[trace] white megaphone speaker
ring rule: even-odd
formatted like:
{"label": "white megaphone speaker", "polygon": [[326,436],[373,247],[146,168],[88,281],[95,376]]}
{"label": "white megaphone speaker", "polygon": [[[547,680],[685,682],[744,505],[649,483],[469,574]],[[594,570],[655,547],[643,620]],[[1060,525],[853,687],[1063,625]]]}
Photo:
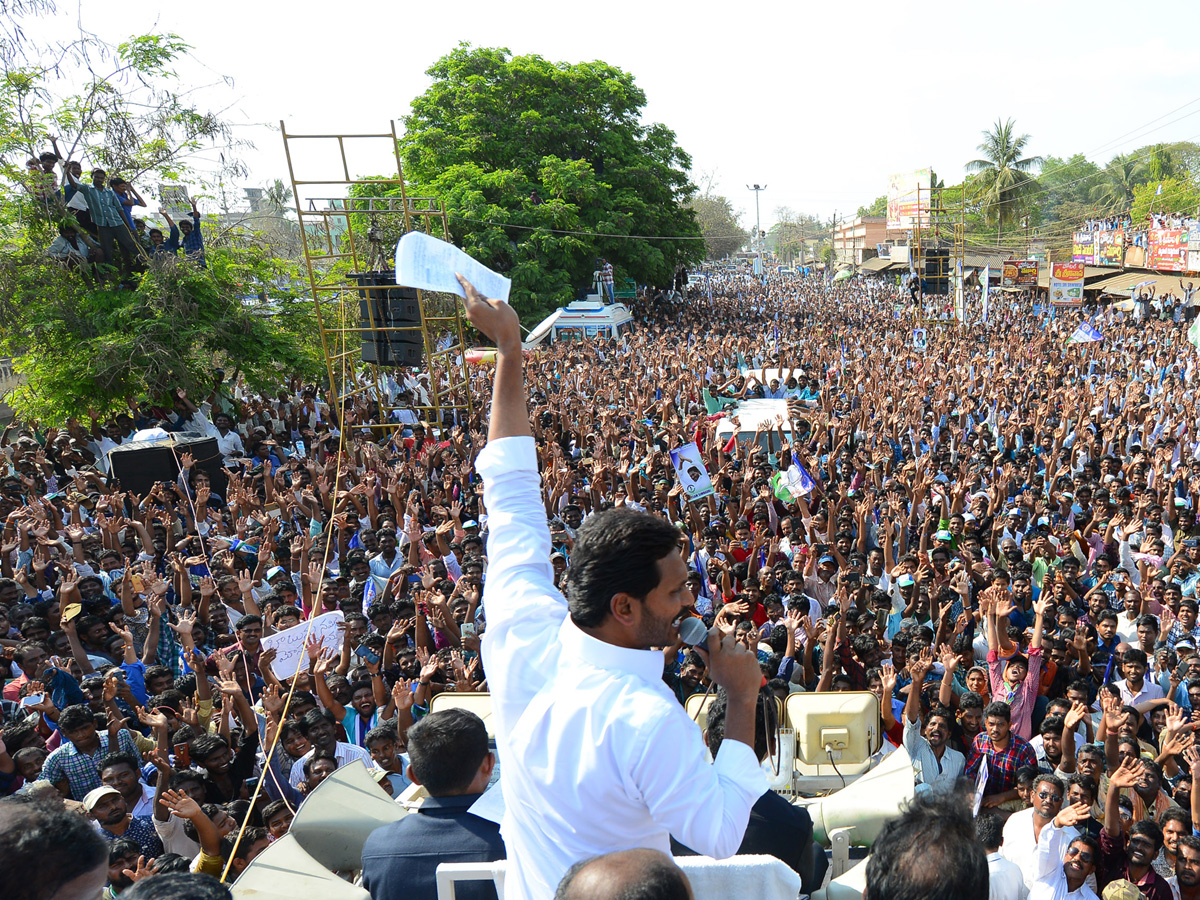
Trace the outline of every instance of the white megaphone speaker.
{"label": "white megaphone speaker", "polygon": [[814,841],[829,847],[831,834],[835,829],[853,828],[852,843],[861,846],[870,846],[878,836],[885,823],[900,814],[902,806],[915,796],[915,781],[911,758],[902,747],[891,753],[874,769],[859,778],[848,787],[818,800],[796,802],[808,810],[814,826]]}
{"label": "white megaphone speaker", "polygon": [[296,900],[300,898],[319,898],[323,900],[371,900],[366,890],[340,878],[302,849],[294,837],[289,834],[273,843],[246,867],[231,888],[234,900]]}
{"label": "white megaphone speaker", "polygon": [[347,872],[361,870],[362,851],[368,837],[377,828],[401,820],[407,811],[390,798],[368,773],[366,766],[360,759],[338,769],[321,783],[300,806],[288,832],[300,847],[322,865],[334,871]]}

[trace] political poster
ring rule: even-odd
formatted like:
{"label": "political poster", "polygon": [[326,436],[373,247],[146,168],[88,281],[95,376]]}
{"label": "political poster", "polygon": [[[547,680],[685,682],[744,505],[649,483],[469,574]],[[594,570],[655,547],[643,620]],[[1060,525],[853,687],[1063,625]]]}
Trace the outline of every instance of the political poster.
{"label": "political poster", "polygon": [[1187,271],[1192,272],[1200,272],[1200,230],[1193,230],[1188,233]]}
{"label": "political poster", "polygon": [[184,218],[191,218],[191,204],[186,186],[161,184],[158,187],[158,194],[162,208],[177,222]]}
{"label": "political poster", "polygon": [[1150,229],[1149,234],[1149,256],[1147,267],[1161,271],[1182,272],[1186,268],[1188,245],[1188,231],[1181,229]]}
{"label": "political poster", "polygon": [[919,223],[929,224],[929,213],[930,186],[932,173],[930,167],[919,170],[891,175],[888,183],[886,215],[888,229],[911,230]]}
{"label": "political poster", "polygon": [[276,649],[276,656],[271,664],[272,672],[281,680],[292,677],[298,672],[308,672],[309,661],[305,645],[305,635],[310,633],[314,640],[324,640],[323,647],[339,654],[343,639],[337,626],[345,620],[342,611],[334,611],[317,616],[311,621],[311,629],[304,623],[262,638],[261,644],[264,649]]}
{"label": "political poster", "polygon": [[1113,266],[1118,267],[1122,266],[1124,261],[1125,241],[1124,231],[1119,229],[1096,232],[1096,255],[1095,264],[1101,266]]}
{"label": "political poster", "polygon": [[913,329],[913,347],[916,352],[922,353],[928,350],[927,330],[923,328]]}
{"label": "political poster", "polygon": [[1095,245],[1095,240],[1098,233],[1090,231],[1073,233],[1072,252],[1073,261],[1088,264],[1094,264],[1096,258]]}
{"label": "political poster", "polygon": [[680,484],[689,501],[703,499],[716,493],[707,471],[696,443],[688,443],[670,451],[670,458]]}
{"label": "political poster", "polygon": [[1084,272],[1084,262],[1072,262],[1070,263],[1053,263],[1051,267],[1051,274],[1049,282],[1049,298],[1052,306],[1081,306],[1083,302]]}
{"label": "political poster", "polygon": [[1002,274],[1002,286],[1008,288],[1036,287],[1038,283],[1038,260],[1010,260],[1003,263]]}

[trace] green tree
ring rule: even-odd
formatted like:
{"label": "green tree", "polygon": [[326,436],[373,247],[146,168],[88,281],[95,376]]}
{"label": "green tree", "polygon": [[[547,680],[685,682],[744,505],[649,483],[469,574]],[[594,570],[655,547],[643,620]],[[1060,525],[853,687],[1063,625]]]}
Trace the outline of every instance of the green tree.
{"label": "green tree", "polygon": [[1030,139],[1028,134],[1016,135],[1014,122],[1011,118],[1002,123],[998,119],[991,131],[983,131],[984,140],[977,148],[984,156],[966,163],[966,171],[975,174],[974,184],[980,191],[980,200],[987,220],[996,222],[998,227],[997,241],[1001,240],[1004,226],[1016,219],[1022,207],[1022,201],[1032,193],[1037,183],[1034,170],[1042,164],[1042,158],[1037,156],[1023,156]]}
{"label": "green tree", "polygon": [[878,216],[882,216],[886,215],[887,207],[887,195],[880,195],[868,206],[860,206],[857,211],[857,217]]}
{"label": "green tree", "polygon": [[597,257],[608,258],[620,276],[658,285],[669,283],[678,266],[704,258],[701,231],[689,202],[696,192],[687,175],[691,161],[666,126],[641,122],[646,97],[631,75],[603,62],[554,63],[535,55],[513,57],[508,50],[460,45],[427,70],[434,83],[413,101],[400,146],[410,193],[432,195],[445,202],[454,239],[470,254],[513,279],[512,303],[523,314],[537,314],[570,300],[576,291],[590,283]]}
{"label": "green tree", "polygon": [[1123,212],[1131,207],[1134,197],[1134,189],[1147,182],[1149,175],[1144,153],[1118,154],[1104,167],[1090,190],[1089,197],[1104,212]]}
{"label": "green tree", "polygon": [[[14,368],[25,383],[5,399],[21,414],[53,423],[92,407],[103,413],[123,407],[132,396],[161,401],[176,386],[207,391],[214,366],[241,372],[253,386],[272,387],[293,374],[316,375],[321,369],[313,303],[293,287],[303,283],[296,266],[273,256],[268,243],[243,234],[206,233],[208,270],[168,255],[145,261],[146,271],[119,288],[103,272],[84,274],[48,258],[44,252],[70,214],[60,207],[49,215],[22,188],[0,191],[0,353],[14,357]],[[0,40],[0,151],[4,159],[2,175],[12,189],[24,183],[24,160],[57,139],[62,150],[87,165],[98,164],[134,180],[173,180],[190,174],[189,160],[202,149],[230,152],[227,127],[218,116],[189,103],[190,88],[173,76],[174,64],[189,47],[176,35],[142,35],[113,47],[88,34],[52,47],[40,46],[1,30],[11,41]],[[224,173],[239,171],[237,157],[226,155]],[[61,94],[62,84],[81,84],[82,92]],[[47,11],[48,4],[25,3],[24,11]]]}
{"label": "green tree", "polygon": [[740,226],[740,213],[734,210],[731,202],[724,196],[710,192],[706,192],[692,199],[688,205],[694,212],[704,238],[706,258],[713,260],[722,259],[738,251],[749,238],[749,233]]}
{"label": "green tree", "polygon": [[1039,190],[1036,198],[1038,202],[1032,205],[1030,211],[1034,216],[1034,223],[1039,224],[1073,220],[1063,218],[1063,212],[1073,216],[1077,211],[1076,206],[1089,204],[1089,193],[1101,169],[1082,154],[1075,154],[1065,159],[1048,155],[1044,160],[1039,177]]}
{"label": "green tree", "polygon": [[1178,213],[1191,216],[1200,215],[1200,190],[1190,179],[1184,178],[1169,177],[1160,182],[1147,182],[1134,188],[1130,212],[1133,222],[1144,222],[1150,212],[1161,213]]}

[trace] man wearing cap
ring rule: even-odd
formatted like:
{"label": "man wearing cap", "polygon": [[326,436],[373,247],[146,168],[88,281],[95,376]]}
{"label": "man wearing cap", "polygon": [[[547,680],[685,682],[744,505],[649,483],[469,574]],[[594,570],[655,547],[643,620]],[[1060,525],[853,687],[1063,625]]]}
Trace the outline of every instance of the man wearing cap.
{"label": "man wearing cap", "polygon": [[147,860],[158,857],[163,851],[163,846],[149,818],[132,816],[121,793],[115,788],[106,785],[92,789],[83,799],[82,805],[89,818],[94,822],[101,835],[110,843],[120,838],[126,838],[136,842]]}
{"label": "man wearing cap", "polygon": [[806,575],[804,581],[804,590],[806,594],[814,599],[824,608],[832,599],[837,587],[837,561],[831,554],[825,554],[817,560],[815,570]]}

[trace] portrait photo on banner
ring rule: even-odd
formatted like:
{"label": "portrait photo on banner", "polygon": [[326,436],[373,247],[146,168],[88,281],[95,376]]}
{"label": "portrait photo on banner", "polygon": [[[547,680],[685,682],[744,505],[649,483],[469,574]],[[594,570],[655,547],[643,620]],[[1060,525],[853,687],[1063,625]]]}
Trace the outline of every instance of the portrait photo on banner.
{"label": "portrait photo on banner", "polygon": [[670,451],[671,461],[682,489],[689,500],[702,499],[714,494],[715,490],[701,458],[699,448],[693,443],[688,443]]}

